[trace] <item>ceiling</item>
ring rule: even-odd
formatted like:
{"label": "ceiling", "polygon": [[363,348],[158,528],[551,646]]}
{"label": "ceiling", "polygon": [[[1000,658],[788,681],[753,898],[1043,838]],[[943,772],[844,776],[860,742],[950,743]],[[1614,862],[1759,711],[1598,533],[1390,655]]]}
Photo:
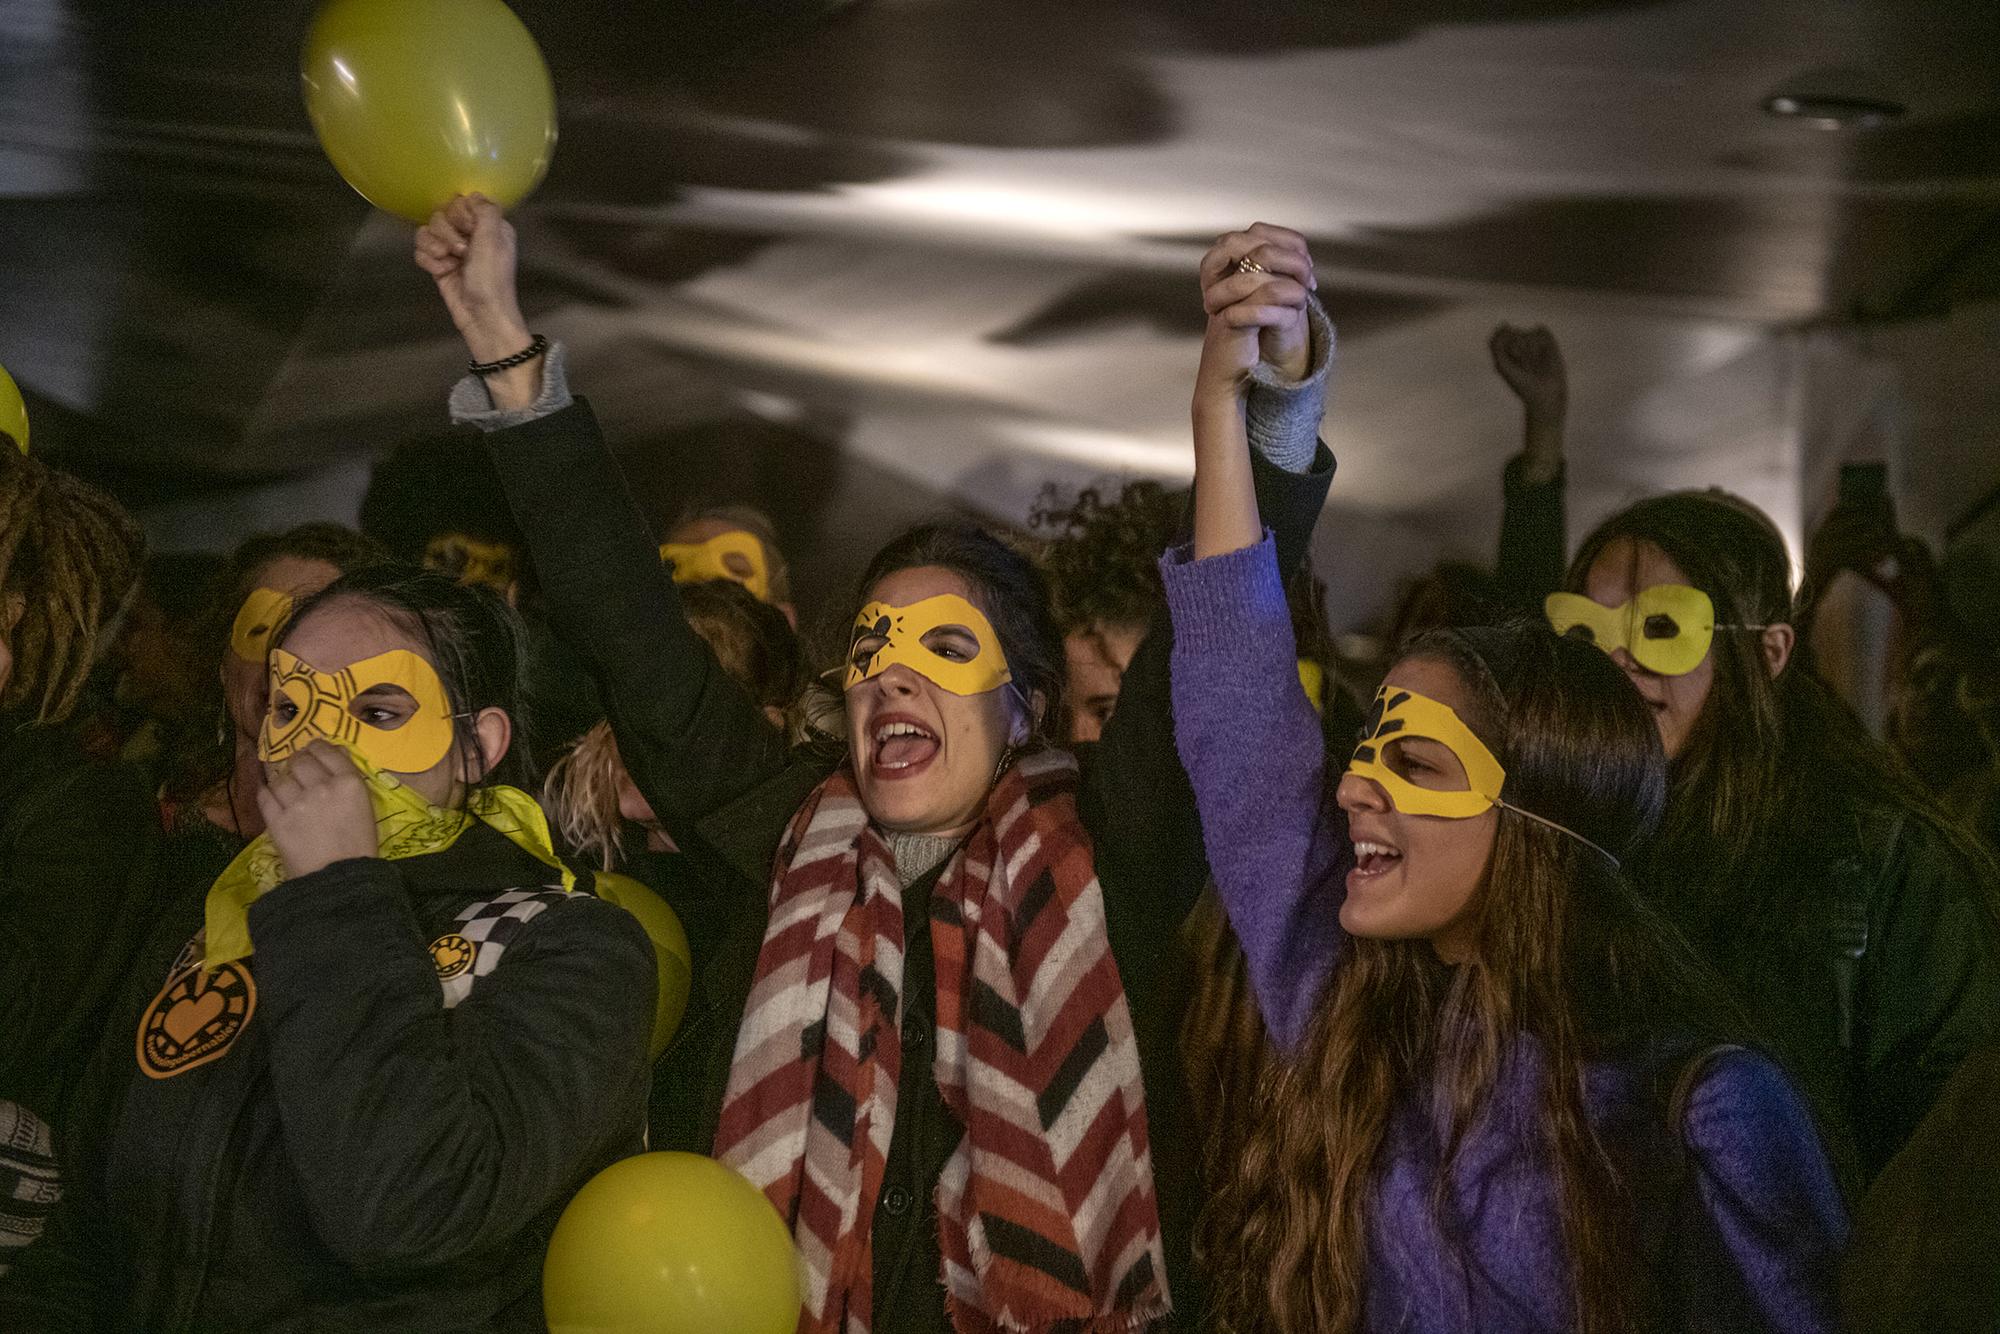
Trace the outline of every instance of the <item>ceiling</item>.
{"label": "ceiling", "polygon": [[[555,72],[563,135],[549,180],[519,215],[531,324],[570,343],[575,375],[665,494],[731,486],[824,527],[826,498],[947,498],[1018,520],[1046,479],[1186,471],[1185,399],[1201,326],[1192,263],[1215,233],[1261,218],[1308,232],[1344,349],[1330,434],[1345,466],[1336,498],[1395,564],[1421,565],[1441,547],[1435,516],[1463,515],[1442,546],[1487,544],[1495,479],[1519,425],[1482,345],[1497,320],[1545,320],[1563,337],[1572,370],[1579,508],[1675,481],[1724,481],[1799,522],[1801,392],[1855,376],[1811,377],[1810,341],[1863,339],[1862,364],[1899,337],[1925,365],[1964,341],[1965,314],[2000,295],[2000,7],[1983,0],[1406,0],[1391,7],[1240,0],[758,0],[527,0],[517,5]],[[351,476],[391,441],[435,423],[462,351],[409,253],[408,227],[373,213],[333,175],[297,98],[296,53],[313,5],[290,0],[0,0],[0,358],[28,392],[39,447],[159,516],[299,478]],[[1762,97],[1802,71],[1854,66],[1912,108],[1896,126],[1831,135],[1763,115]],[[698,441],[751,439],[743,464],[707,460]]]}

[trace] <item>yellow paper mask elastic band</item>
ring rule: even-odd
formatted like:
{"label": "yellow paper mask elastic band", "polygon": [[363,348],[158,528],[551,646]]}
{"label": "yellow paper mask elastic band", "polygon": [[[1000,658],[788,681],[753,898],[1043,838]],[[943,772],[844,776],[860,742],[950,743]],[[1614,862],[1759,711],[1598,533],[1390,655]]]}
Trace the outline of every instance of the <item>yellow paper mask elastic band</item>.
{"label": "yellow paper mask elastic band", "polygon": [[675,583],[692,583],[713,580],[725,580],[741,584],[761,601],[770,601],[769,569],[763,544],[754,534],[740,529],[722,533],[704,542],[691,544],[669,543],[659,546],[661,560],[673,563]]}
{"label": "yellow paper mask elastic band", "polygon": [[[950,693],[967,696],[985,693],[1013,680],[996,633],[983,613],[963,597],[947,594],[927,598],[902,608],[875,601],[864,606],[854,623],[844,689],[849,689],[884,672],[892,665],[902,664]],[[963,654],[958,644],[932,639],[937,630],[958,627],[974,640],[969,656],[947,656],[938,649]]]}
{"label": "yellow paper mask elastic band", "polygon": [[1712,600],[1705,592],[1685,585],[1665,584],[1648,587],[1618,607],[1608,607],[1580,594],[1555,592],[1545,600],[1545,614],[1556,633],[1576,636],[1611,653],[1624,648],[1641,667],[1659,675],[1678,676],[1694,670],[1708,654],[1716,627]]}
{"label": "yellow paper mask elastic band", "polygon": [[[366,659],[333,673],[321,673],[281,647],[272,651],[270,661],[270,705],[260,737],[259,757],[267,761],[285,761],[314,740],[324,740],[353,751],[376,768],[401,773],[421,773],[433,767],[447,755],[454,739],[453,721],[444,688],[433,667],[417,654],[401,648]],[[354,710],[368,706],[361,696],[378,687],[398,687],[415,701],[415,711],[395,729],[386,729],[363,721]]]}
{"label": "yellow paper mask elastic band", "polygon": [[278,590],[260,587],[252,591],[246,598],[232,626],[230,641],[232,652],[244,661],[261,665],[265,662],[271,636],[290,612],[294,604],[293,596]]}
{"label": "yellow paper mask elastic band", "polygon": [[[1450,707],[1414,692],[1385,685],[1378,690],[1363,740],[1354,753],[1348,772],[1379,785],[1399,814],[1459,819],[1473,818],[1494,807],[1503,808],[1576,839],[1618,865],[1617,859],[1597,844],[1570,829],[1505,801],[1502,797],[1506,775],[1502,765]],[[1431,740],[1451,752],[1465,771],[1465,788],[1424,787],[1396,772],[1387,759],[1397,743],[1413,739]]]}

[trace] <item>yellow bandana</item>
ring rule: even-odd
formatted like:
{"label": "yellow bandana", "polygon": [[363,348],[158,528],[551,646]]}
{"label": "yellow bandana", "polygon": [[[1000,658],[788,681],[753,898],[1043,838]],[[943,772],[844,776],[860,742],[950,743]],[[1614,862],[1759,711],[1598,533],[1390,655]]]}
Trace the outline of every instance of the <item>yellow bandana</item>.
{"label": "yellow bandana", "polygon": [[741,584],[761,601],[770,601],[769,569],[763,544],[754,534],[740,529],[722,533],[704,542],[691,544],[669,543],[659,546],[661,559],[672,563],[674,582],[691,583],[713,580],[724,580]]}
{"label": "yellow bandana", "polygon": [[232,626],[230,644],[235,655],[243,661],[258,664],[265,663],[271,637],[290,612],[294,604],[293,596],[275,589],[261,587],[252,591],[246,598]]}
{"label": "yellow bandana", "polygon": [[[997,635],[983,613],[966,599],[951,593],[923,599],[904,608],[874,601],[864,606],[855,619],[844,689],[850,689],[899,663],[951,693],[965,697],[985,693],[1013,680]],[[949,629],[967,631],[974,643],[969,655],[950,638],[937,633]]]}
{"label": "yellow bandana", "polygon": [[1712,600],[1701,590],[1682,585],[1666,584],[1649,586],[1618,607],[1608,607],[1580,594],[1555,592],[1545,600],[1545,614],[1557,634],[1572,635],[1612,653],[1622,648],[1643,668],[1658,675],[1679,676],[1694,670],[1707,657],[1716,627]]}
{"label": "yellow bandana", "polygon": [[[421,773],[433,768],[450,751],[454,736],[452,713],[442,683],[428,661],[408,650],[398,649],[356,662],[337,672],[322,673],[281,647],[270,654],[270,699],[259,741],[259,758],[272,762],[285,760],[315,740],[325,740],[358,753],[373,766],[401,773]],[[417,710],[393,730],[366,723],[355,711],[367,709],[364,693],[385,685],[403,690],[416,702]]]}
{"label": "yellow bandana", "polygon": [[[363,775],[375,816],[380,858],[394,860],[437,852],[451,847],[475,819],[493,828],[536,859],[559,873],[564,891],[572,890],[575,878],[554,853],[545,815],[529,794],[502,784],[475,789],[465,810],[449,810],[431,805],[420,795],[350,750],[346,751]],[[267,833],[254,839],[219,876],[207,895],[204,965],[209,971],[253,954],[247,915],[251,903],[288,878],[275,844]]]}

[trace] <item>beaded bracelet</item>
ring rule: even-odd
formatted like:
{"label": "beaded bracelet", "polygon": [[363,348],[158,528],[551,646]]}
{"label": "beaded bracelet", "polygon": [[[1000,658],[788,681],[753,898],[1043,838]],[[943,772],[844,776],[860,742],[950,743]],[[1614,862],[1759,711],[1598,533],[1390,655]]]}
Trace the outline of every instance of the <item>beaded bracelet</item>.
{"label": "beaded bracelet", "polygon": [[504,358],[488,362],[470,362],[467,368],[469,373],[482,377],[524,364],[545,353],[550,345],[544,335],[534,334],[529,346],[522,351]]}

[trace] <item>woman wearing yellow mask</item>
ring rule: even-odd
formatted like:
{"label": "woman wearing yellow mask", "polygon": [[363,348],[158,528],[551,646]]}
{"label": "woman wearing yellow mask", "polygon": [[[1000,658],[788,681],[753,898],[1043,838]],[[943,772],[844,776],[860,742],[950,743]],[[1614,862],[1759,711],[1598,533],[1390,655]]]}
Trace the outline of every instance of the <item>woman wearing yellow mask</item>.
{"label": "woman wearing yellow mask", "polygon": [[[1550,598],[1547,610],[1554,628],[1594,643],[1622,667],[1655,719],[1670,762],[1669,798],[1660,836],[1634,867],[1640,883],[1732,986],[1772,1049],[1808,1092],[1846,1185],[1870,1184],[1916,1131],[1961,1063],[2000,1044],[2000,889],[1992,862],[1796,654],[1789,556],[1777,529],[1760,511],[1733,496],[1714,491],[1653,497],[1610,517],[1588,536],[1570,563],[1566,591]],[[1911,1304],[1873,1328],[1921,1327],[1933,1292],[1974,1284],[1987,1291],[1986,1227],[1976,1212],[1956,1222],[1933,1216],[1922,1226],[1934,1237],[1935,1268],[1896,1262]],[[1887,1279],[1858,1246],[1854,1280],[1879,1298]]]}
{"label": "woman wearing yellow mask", "polygon": [[[1255,1122],[1203,1225],[1221,1329],[1232,1331],[1588,1331],[1706,1328],[1829,1331],[1845,1215],[1803,1101],[1770,1059],[1729,1041],[1735,1027],[1717,982],[1641,899],[1621,868],[1655,825],[1665,793],[1664,759],[1647,716],[1603,654],[1532,627],[1438,632],[1410,644],[1390,670],[1353,757],[1329,756],[1296,672],[1289,613],[1249,475],[1241,376],[1257,350],[1242,328],[1212,317],[1193,406],[1198,476],[1193,550],[1164,562],[1174,621],[1173,696],[1180,751],[1194,784],[1215,876],[1279,1057],[1263,1073]],[[1327,763],[1344,764],[1335,811],[1324,800]]]}
{"label": "woman wearing yellow mask", "polygon": [[[792,1228],[805,1265],[804,1331],[1091,1328],[1201,1327],[1202,1298],[1188,1252],[1198,1186],[1175,1041],[1187,987],[1176,937],[1205,876],[1196,813],[1172,744],[1161,625],[1127,671],[1122,705],[1087,770],[1045,740],[1062,715],[1063,659],[1041,579],[1027,559],[991,534],[964,525],[926,525],[888,543],[862,575],[831,682],[844,693],[844,736],[825,753],[792,751],[691,630],[585,403],[571,401],[546,342],[529,340],[513,297],[513,232],[490,204],[461,199],[418,234],[418,262],[434,276],[478,366],[454,394],[454,411],[482,424],[557,618],[591,659],[622,756],[667,833],[737,911],[714,957],[695,964],[709,1007],[691,1014],[666,1059],[680,1072],[670,1146],[712,1151],[763,1188]],[[1295,564],[1323,499],[1332,461],[1309,445],[1295,472],[1259,457],[1258,480]],[[1279,325],[1303,364],[1330,336],[1309,337],[1304,241],[1289,234],[1237,240],[1298,277]]]}
{"label": "woman wearing yellow mask", "polygon": [[261,1328],[295,1321],[340,1328],[539,1329],[541,1249],[560,1209],[592,1172],[641,1147],[655,979],[654,954],[635,919],[591,895],[555,858],[538,807],[508,780],[525,779],[516,739],[522,629],[496,596],[429,573],[382,566],[349,576],[299,604],[270,641],[270,704],[257,742],[267,775],[256,799],[268,830],[244,849],[202,901],[171,917],[132,977],[138,1003],[99,1057],[91,1104],[100,1116],[85,1160],[95,1168],[0,1298],[0,1323],[14,1329],[71,1321],[160,1331]]}

